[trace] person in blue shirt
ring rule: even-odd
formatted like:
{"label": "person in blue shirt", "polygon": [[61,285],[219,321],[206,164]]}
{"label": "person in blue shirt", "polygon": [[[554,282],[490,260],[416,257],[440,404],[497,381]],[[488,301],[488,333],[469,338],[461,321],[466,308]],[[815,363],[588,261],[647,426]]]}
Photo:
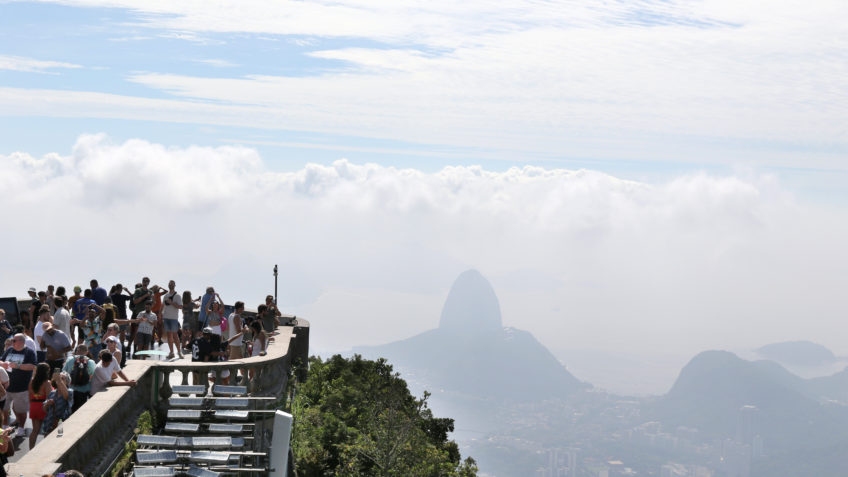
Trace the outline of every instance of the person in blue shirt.
{"label": "person in blue shirt", "polygon": [[[92,297],[92,293],[90,289],[86,289],[84,292],[83,298],[77,299],[74,303],[72,310],[72,315],[75,320],[84,321],[88,313],[88,310],[91,306],[96,304]],[[72,319],[71,330],[71,337],[74,342],[82,343],[83,339],[82,333],[76,325],[74,325]],[[74,337],[76,334],[76,340]]]}
{"label": "person in blue shirt", "polygon": [[216,296],[214,289],[214,287],[210,286],[206,288],[206,293],[202,296],[200,309],[198,315],[198,324],[201,329],[207,326],[207,308],[209,305],[211,299]]}
{"label": "person in blue shirt", "polygon": [[108,295],[107,291],[103,288],[99,286],[97,279],[92,279],[90,282],[92,296],[91,297],[97,305],[102,306],[105,302]]}

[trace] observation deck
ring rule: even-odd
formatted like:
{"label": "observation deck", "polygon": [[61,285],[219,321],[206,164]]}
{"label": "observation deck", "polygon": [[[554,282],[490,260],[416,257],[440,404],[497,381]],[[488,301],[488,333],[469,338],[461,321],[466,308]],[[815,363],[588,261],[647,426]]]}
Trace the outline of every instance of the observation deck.
{"label": "observation deck", "polygon": [[[135,387],[115,386],[96,394],[64,423],[64,435],[59,438],[54,430],[18,461],[9,464],[7,474],[38,477],[72,469],[80,471],[86,475],[99,476],[109,471],[134,435],[139,416],[145,411],[153,411],[162,416],[167,416],[169,409],[182,409],[171,404],[171,397],[180,398],[173,390],[174,385],[190,385],[192,372],[205,376],[212,371],[219,379],[226,369],[234,377],[237,370],[252,370],[253,377],[245,382],[249,398],[271,398],[276,404],[267,407],[271,409],[282,407],[287,399],[286,390],[290,379],[305,380],[308,360],[309,322],[301,318],[289,317],[294,321],[291,325],[278,327],[266,350],[266,355],[222,362],[174,362],[147,360],[128,360],[123,372],[128,378],[138,381]],[[264,435],[252,436],[263,444],[274,426],[262,426]],[[205,391],[196,394],[205,395],[211,383],[205,382]]]}

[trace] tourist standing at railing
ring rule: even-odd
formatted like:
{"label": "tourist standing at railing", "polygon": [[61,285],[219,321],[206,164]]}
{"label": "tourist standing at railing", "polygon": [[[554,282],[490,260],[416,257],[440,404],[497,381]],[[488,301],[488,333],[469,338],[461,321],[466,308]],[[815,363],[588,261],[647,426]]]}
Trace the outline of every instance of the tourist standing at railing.
{"label": "tourist standing at railing", "polygon": [[53,316],[53,325],[64,333],[71,341],[71,346],[75,345],[70,329],[70,324],[71,316],[68,310],[65,306],[65,298],[61,296],[57,296],[54,300],[56,304],[56,310]]}
{"label": "tourist standing at railing", "polygon": [[182,329],[183,333],[182,338],[182,349],[191,352],[189,345],[190,342],[195,336],[200,329],[198,325],[198,320],[194,312],[199,306],[197,302],[201,300],[201,296],[193,300],[192,299],[191,291],[187,290],[182,293],[182,316],[183,320],[182,325]]}
{"label": "tourist standing at railing", "polygon": [[[26,309],[28,312],[30,318],[37,317],[37,311],[40,306],[37,293],[37,289],[34,287],[30,287],[27,291],[29,297],[31,301],[29,305]],[[31,333],[32,324],[29,320],[25,321],[23,315],[21,315],[21,322],[24,326],[25,333]]]}
{"label": "tourist standing at railing", "polygon": [[83,342],[87,347],[90,355],[93,359],[102,348],[102,321],[101,317],[103,313],[103,309],[97,305],[92,303],[89,307],[84,320],[72,320],[72,325],[74,324],[78,326],[83,336]]}
{"label": "tourist standing at railing", "polygon": [[[114,359],[111,353],[107,350],[102,350],[99,356],[100,361],[95,367],[94,375],[92,379],[91,392],[91,396],[106,389],[106,387],[119,386],[135,386],[137,381],[128,379]],[[123,381],[116,380],[119,376]]]}
{"label": "tourist standing at railing", "polygon": [[68,297],[67,302],[67,307],[69,311],[73,314],[74,307],[75,303],[78,299],[82,298],[82,288],[79,286],[74,286],[74,295]]}
{"label": "tourist standing at railing", "polygon": [[6,319],[6,313],[4,309],[0,308],[0,343],[4,343],[12,334],[12,326],[10,322]]}
{"label": "tourist standing at railing", "polygon": [[107,291],[104,288],[100,287],[98,282],[95,278],[90,281],[90,285],[92,293],[92,298],[98,306],[103,306],[108,295]]}
{"label": "tourist standing at railing", "polygon": [[[30,316],[31,320],[28,327],[25,328],[25,332],[31,337],[34,337],[34,330],[35,322],[39,319],[40,311],[43,306],[47,306],[49,313],[49,306],[47,303],[47,293],[44,291],[39,291],[36,296],[36,299],[32,303],[30,307]],[[33,288],[29,289],[33,291]]]}
{"label": "tourist standing at railing", "polygon": [[14,412],[18,426],[17,435],[23,437],[26,433],[24,427],[29,409],[29,400],[28,389],[31,378],[36,366],[36,357],[35,352],[26,346],[26,339],[24,333],[18,333],[13,338],[12,348],[7,349],[4,353],[0,365],[9,371],[9,383],[4,411],[7,422],[10,409]]}
{"label": "tourist standing at railing", "polygon": [[153,331],[156,320],[156,315],[152,311],[152,301],[150,301],[145,303],[144,310],[139,313],[136,318],[138,321],[138,327],[135,339],[135,344],[134,353],[135,353],[149,349],[153,339]]}
{"label": "tourist standing at railing", "polygon": [[251,357],[254,357],[264,355],[265,351],[267,347],[268,339],[267,335],[264,331],[261,321],[255,321],[250,325],[253,332],[253,340],[251,348]]}
{"label": "tourist standing at railing", "polygon": [[24,330],[22,325],[15,325],[13,328],[13,334],[23,334],[25,342],[25,347],[33,351],[37,355],[37,349],[35,341],[28,335],[24,334]]}
{"label": "tourist standing at railing", "polygon": [[51,369],[56,369],[61,370],[68,352],[70,352],[73,348],[69,338],[60,330],[48,323],[44,323],[44,332],[41,338],[41,342],[42,348],[46,354],[46,362],[50,365]]}
{"label": "tourist standing at railing", "polygon": [[56,310],[54,300],[55,296],[54,293],[55,287],[51,284],[47,286],[46,297],[45,301],[48,306],[50,310],[50,314],[53,315]]}
{"label": "tourist standing at railing", "polygon": [[152,310],[156,315],[156,319],[154,336],[158,341],[159,346],[163,344],[163,317],[162,313],[163,307],[162,297],[166,294],[165,290],[157,285],[154,285],[151,289],[153,293],[153,301]]}
{"label": "tourist standing at railing", "polygon": [[41,426],[46,416],[46,412],[43,405],[52,389],[50,382],[50,366],[46,363],[38,363],[36,369],[28,388],[29,394],[29,412],[32,425],[32,431],[29,437],[29,450],[33,449],[41,430]]}
{"label": "tourist standing at railing", "polygon": [[121,367],[123,357],[123,353],[119,348],[119,340],[117,336],[110,336],[103,341],[106,343],[106,348],[112,355],[114,359],[118,364]]}
{"label": "tourist standing at railing", "polygon": [[[117,319],[122,321],[124,320],[128,320],[127,311],[127,305],[132,297],[130,291],[120,283],[118,283],[112,287],[110,297],[118,315]],[[126,342],[129,329],[129,324],[121,324],[119,337],[120,337],[122,343]]]}
{"label": "tourist standing at railing", "polygon": [[233,339],[229,341],[229,350],[228,348],[229,359],[234,360],[243,358],[242,346],[243,346],[242,332],[244,327],[244,323],[242,318],[242,314],[244,311],[244,303],[241,301],[237,301],[234,305],[234,312],[227,318],[229,334],[228,339],[231,335]]}
{"label": "tourist standing at railing", "polygon": [[87,357],[88,349],[83,343],[76,347],[74,356],[69,357],[66,361],[63,369],[71,378],[71,388],[74,393],[74,400],[72,408],[72,413],[79,409],[87,400],[89,396],[91,387],[91,383],[95,370],[95,361]]}
{"label": "tourist standing at railing", "polygon": [[56,297],[60,297],[64,298],[67,303],[67,300],[66,291],[65,287],[60,285],[56,289]]}
{"label": "tourist standing at railing", "polygon": [[46,358],[46,354],[41,345],[41,338],[44,332],[44,323],[52,323],[52,317],[50,314],[49,306],[43,305],[39,311],[38,319],[35,324],[33,331],[33,340],[35,341],[37,356],[37,362],[44,362]]}
{"label": "tourist standing at railing", "polygon": [[[0,427],[5,428],[8,424],[6,417],[6,415],[2,410],[5,405],[7,394],[7,389],[9,385],[9,375],[3,367],[0,367]],[[9,346],[11,346],[11,342],[12,338],[8,338],[7,341],[9,341]]]}
{"label": "tourist standing at railing", "polygon": [[7,475],[4,467],[8,462],[8,457],[14,456],[14,444],[11,435],[13,431],[11,427],[0,432],[0,477],[6,477]]}
{"label": "tourist standing at railing", "polygon": [[[71,333],[75,336],[77,343],[82,343],[84,339],[82,331],[76,325],[86,319],[89,307],[95,304],[94,300],[91,297],[91,289],[86,289],[83,294],[83,297],[76,300],[72,309]],[[77,320],[75,324],[73,319]]]}
{"label": "tourist standing at railing", "polygon": [[209,327],[214,335],[221,336],[221,321],[223,317],[223,312],[224,304],[219,294],[215,293],[213,298],[209,303],[206,309],[206,322],[204,327]]}
{"label": "tourist standing at railing", "polygon": [[[145,306],[148,302],[152,305],[152,294],[147,287],[150,281],[148,277],[144,277],[141,283],[137,284],[133,293],[130,307],[132,311],[132,318],[135,319],[139,313],[145,310]],[[136,341],[137,325],[133,324],[131,328],[130,338],[129,342],[132,344]]]}
{"label": "tourist standing at railing", "polygon": [[208,324],[207,311],[211,301],[213,300],[216,294],[213,286],[208,286],[206,292],[201,298],[198,323],[200,329],[205,328]]}
{"label": "tourist standing at railing", "polygon": [[[212,328],[207,326],[200,332],[196,336],[190,344],[192,352],[192,362],[215,362],[219,361],[221,357],[225,356],[225,352],[223,351],[220,336],[213,333]],[[207,377],[206,372],[193,372],[193,380],[194,384],[204,384]],[[222,379],[225,375],[228,379],[229,374],[227,370],[223,370]]]}
{"label": "tourist standing at railing", "polygon": [[[251,345],[251,357],[261,356],[265,356],[265,349],[267,345],[267,337],[263,329],[261,320],[255,320],[249,325],[252,332],[253,339]],[[255,371],[252,367],[248,373],[248,379],[254,379]]]}
{"label": "tourist standing at railing", "polygon": [[281,312],[279,311],[272,295],[267,295],[265,302],[265,310],[260,317],[262,321],[263,329],[269,333],[273,332],[280,323]]}
{"label": "tourist standing at railing", "polygon": [[63,371],[56,370],[52,373],[51,382],[53,389],[44,403],[44,407],[46,411],[46,416],[42,426],[42,434],[47,436],[58,424],[59,420],[67,420],[73,410],[74,392],[70,387],[71,381],[69,374]]}
{"label": "tourist standing at railing", "polygon": [[174,347],[176,347],[179,358],[183,359],[181,344],[177,334],[179,327],[179,312],[182,307],[182,299],[175,289],[175,280],[170,280],[168,284],[168,291],[164,297],[162,314],[164,331],[166,335],[169,348],[168,360],[174,357]]}

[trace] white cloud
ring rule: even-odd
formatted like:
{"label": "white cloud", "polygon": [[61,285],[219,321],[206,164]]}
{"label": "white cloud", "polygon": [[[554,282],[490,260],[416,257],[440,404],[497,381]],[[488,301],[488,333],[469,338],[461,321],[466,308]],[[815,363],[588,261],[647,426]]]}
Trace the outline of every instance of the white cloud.
{"label": "white cloud", "polygon": [[[507,5],[488,2],[306,2],[294,1],[186,2],[105,0],[60,1],[77,6],[123,8],[137,13],[137,22],[152,30],[193,40],[245,34],[277,35],[307,46],[306,56],[340,62],[293,76],[256,75],[246,66],[241,77],[201,77],[164,71],[130,75],[127,80],[174,96],[179,114],[158,107],[162,100],[150,100],[140,119],[276,128],[440,145],[513,151],[523,154],[612,159],[722,161],[733,163],[755,160],[773,166],[842,169],[847,148],[843,125],[848,106],[848,52],[841,38],[843,20],[848,14],[844,1],[830,0],[801,4],[795,0],[784,0],[760,4],[727,0],[616,2],[520,2]],[[68,116],[131,117],[124,104],[99,104],[97,97],[89,96],[72,107],[65,102]],[[355,47],[326,47],[320,39],[365,40]],[[119,97],[117,103],[143,103],[143,98]],[[1,103],[5,110],[18,110],[14,99]],[[48,107],[43,114],[61,114]]]}
{"label": "white cloud", "polygon": [[220,59],[199,59],[201,60],[196,60],[196,62],[219,68],[231,68],[240,66],[236,64],[226,60]]}
{"label": "white cloud", "polygon": [[[271,289],[271,265],[281,264],[281,300],[287,308],[314,320],[316,350],[398,339],[433,326],[437,317],[424,316],[439,308],[454,277],[468,267],[475,267],[491,278],[502,301],[505,323],[533,331],[544,342],[557,348],[594,346],[609,349],[699,350],[706,347],[760,344],[788,337],[817,339],[839,351],[846,338],[840,325],[845,309],[841,283],[848,260],[842,250],[848,235],[844,211],[823,211],[797,205],[775,177],[754,175],[721,177],[694,173],[656,184],[627,181],[597,172],[527,167],[495,172],[476,167],[448,167],[436,173],[338,161],[329,166],[311,164],[288,174],[269,171],[256,151],[241,147],[173,148],[138,140],[113,145],[105,136],[82,136],[70,155],[51,154],[37,159],[23,152],[0,157],[0,211],[5,223],[4,249],[21,251],[7,257],[0,285],[7,295],[50,280],[70,285],[96,275],[103,281],[131,282],[145,273],[162,282],[172,277],[195,290],[214,282],[226,300],[256,302]],[[404,303],[416,306],[404,314]]]}
{"label": "white cloud", "polygon": [[81,68],[80,65],[65,62],[38,60],[36,59],[16,56],[0,55],[0,70],[5,70],[35,73],[54,73],[49,70],[60,69],[72,69]]}

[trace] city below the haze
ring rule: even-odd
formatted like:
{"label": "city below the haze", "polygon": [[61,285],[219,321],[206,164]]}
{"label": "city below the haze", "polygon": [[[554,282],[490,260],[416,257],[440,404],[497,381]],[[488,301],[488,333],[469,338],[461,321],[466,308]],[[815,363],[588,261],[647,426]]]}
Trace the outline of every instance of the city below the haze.
{"label": "city below the haze", "polygon": [[[848,422],[848,369],[807,379],[799,376],[826,373],[846,364],[823,346],[808,342],[777,343],[749,350],[745,359],[727,351],[705,351],[695,354],[680,370],[669,390],[642,398],[604,391],[572,374],[527,331],[502,326],[500,307],[494,289],[480,273],[471,269],[458,277],[446,299],[438,328],[400,341],[379,346],[356,347],[351,351],[371,358],[386,357],[417,392],[431,391],[430,403],[435,412],[456,418],[455,436],[465,454],[476,457],[483,475],[514,477],[572,477],[645,476],[676,477],[764,477],[810,475],[839,475],[844,469],[843,453],[848,443],[844,430]],[[800,456],[817,455],[814,463]],[[625,369],[619,375],[637,371]]]}

